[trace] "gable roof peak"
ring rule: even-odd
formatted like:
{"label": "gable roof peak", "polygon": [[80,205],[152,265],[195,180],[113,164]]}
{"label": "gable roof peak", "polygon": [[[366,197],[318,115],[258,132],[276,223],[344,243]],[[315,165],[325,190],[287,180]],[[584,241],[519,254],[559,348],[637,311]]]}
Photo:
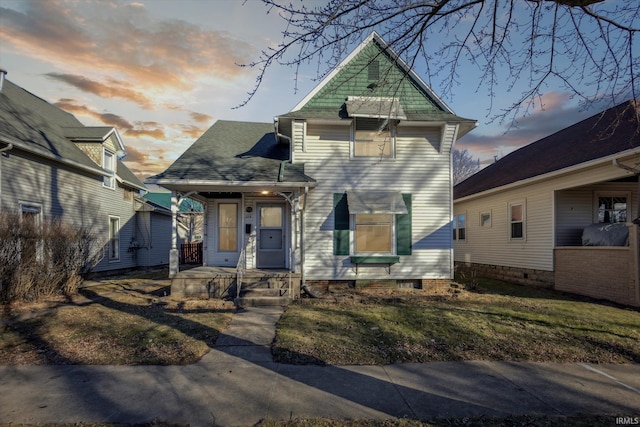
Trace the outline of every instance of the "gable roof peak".
{"label": "gable roof peak", "polygon": [[[331,109],[335,113],[336,101],[341,103],[349,96],[372,96],[376,97],[387,96],[400,98],[409,111],[413,109],[415,113],[429,111],[451,116],[456,116],[453,111],[415,72],[376,31],[372,31],[368,36],[319,82],[313,90],[309,93],[290,111],[289,115],[306,110],[326,110]],[[375,68],[370,68],[375,62],[379,62],[379,71]],[[413,114],[414,120],[422,116]]]}

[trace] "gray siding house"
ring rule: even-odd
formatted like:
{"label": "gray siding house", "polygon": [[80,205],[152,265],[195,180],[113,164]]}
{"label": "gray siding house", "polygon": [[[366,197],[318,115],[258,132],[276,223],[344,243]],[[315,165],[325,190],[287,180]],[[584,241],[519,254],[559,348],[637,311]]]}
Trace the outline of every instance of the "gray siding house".
{"label": "gray siding house", "polygon": [[[36,215],[39,221],[57,218],[69,223],[93,227],[98,239],[96,248],[98,262],[92,270],[98,272],[161,264],[169,262],[166,255],[140,263],[140,254],[147,250],[144,243],[148,241],[143,232],[138,212],[145,205],[139,199],[146,186],[119,160],[125,153],[124,141],[114,127],[87,127],[73,116],[9,81],[3,78],[0,95],[0,211]],[[168,242],[166,247],[160,252],[166,253],[169,249]]]}
{"label": "gray siding house", "polygon": [[[190,197],[202,202],[205,208],[204,266],[236,269],[243,271],[275,269],[295,273],[303,285],[376,281],[417,287],[451,279],[453,274],[451,151],[456,140],[474,128],[476,122],[456,115],[375,32],[369,37],[292,110],[276,116],[273,123],[218,121],[164,172],[148,179],[173,191],[175,208],[183,197]],[[171,274],[178,277],[177,266],[175,262]]]}

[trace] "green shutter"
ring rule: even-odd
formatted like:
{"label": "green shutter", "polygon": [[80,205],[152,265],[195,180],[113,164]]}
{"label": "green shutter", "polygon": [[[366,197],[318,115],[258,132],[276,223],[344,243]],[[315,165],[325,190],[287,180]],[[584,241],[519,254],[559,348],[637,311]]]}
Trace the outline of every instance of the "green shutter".
{"label": "green shutter", "polygon": [[396,235],[397,255],[412,255],[412,221],[411,217],[412,211],[412,198],[411,194],[402,194],[403,199],[408,211],[408,214],[400,214],[396,215],[396,220],[397,230]]}
{"label": "green shutter", "polygon": [[349,214],[347,200],[347,195],[344,193],[334,193],[334,255],[349,255],[350,251],[349,232]]}

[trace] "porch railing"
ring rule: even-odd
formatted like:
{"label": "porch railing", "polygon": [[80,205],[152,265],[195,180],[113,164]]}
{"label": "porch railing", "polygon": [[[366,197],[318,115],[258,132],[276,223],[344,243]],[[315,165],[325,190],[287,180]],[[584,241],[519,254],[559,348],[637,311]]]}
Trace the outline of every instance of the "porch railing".
{"label": "porch railing", "polygon": [[242,282],[246,267],[246,255],[245,248],[242,248],[236,268],[236,282],[237,298],[240,297]]}
{"label": "porch railing", "polygon": [[202,260],[203,242],[186,242],[181,245],[180,258],[180,262],[184,264],[202,264]]}

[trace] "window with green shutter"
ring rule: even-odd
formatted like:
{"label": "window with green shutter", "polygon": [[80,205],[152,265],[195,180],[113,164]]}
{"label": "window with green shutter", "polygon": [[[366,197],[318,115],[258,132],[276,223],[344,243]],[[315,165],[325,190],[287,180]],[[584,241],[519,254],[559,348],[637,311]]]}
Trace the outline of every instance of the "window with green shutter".
{"label": "window with green shutter", "polygon": [[[346,193],[334,193],[334,240],[333,245],[334,251],[334,255],[350,255],[351,250],[350,235],[350,215],[348,202]],[[407,209],[407,214],[395,214],[395,221],[391,221],[390,227],[395,227],[395,231],[396,255],[412,255],[412,194],[402,194],[402,198]],[[377,215],[359,215],[362,217],[379,217],[385,215]],[[356,253],[358,250],[358,238],[357,234],[354,238],[356,242]],[[359,230],[362,232],[368,232],[368,228],[363,226],[365,230]],[[358,232],[357,221],[356,219],[356,233]],[[364,252],[368,251],[365,247]]]}

